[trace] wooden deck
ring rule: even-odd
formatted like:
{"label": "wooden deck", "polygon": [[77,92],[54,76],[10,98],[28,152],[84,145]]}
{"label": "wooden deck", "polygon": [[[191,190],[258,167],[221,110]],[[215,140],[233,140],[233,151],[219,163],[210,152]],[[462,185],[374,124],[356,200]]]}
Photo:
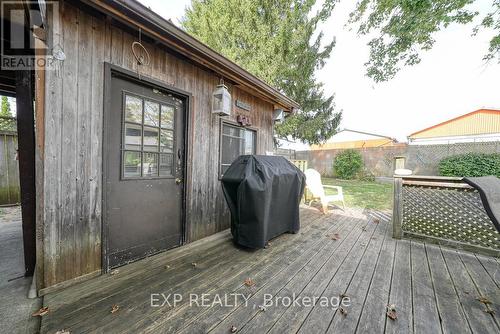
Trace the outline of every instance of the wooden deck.
{"label": "wooden deck", "polygon": [[[42,318],[41,333],[52,333],[64,329],[77,333],[230,333],[232,325],[240,333],[412,333],[498,333],[500,318],[500,264],[497,259],[406,240],[396,240],[391,237],[390,217],[387,213],[352,211],[324,216],[314,210],[302,209],[302,231],[294,235],[288,234],[274,239],[266,250],[250,251],[235,247],[226,232],[190,245],[122,267],[118,273],[108,274],[57,293],[45,296],[44,305],[49,307],[50,313]],[[285,297],[294,297],[305,303],[304,297],[331,297],[351,302],[341,310],[319,304],[306,306],[289,305]],[[153,307],[151,294],[179,293],[183,299],[174,306]],[[235,305],[220,306],[216,298],[227,296],[229,304],[235,304],[234,293],[240,293],[249,299],[246,305],[241,296]],[[397,319],[391,321],[386,314],[388,304],[394,304]],[[261,307],[269,296],[282,301],[273,306]],[[163,297],[153,295],[155,306],[163,302]],[[198,296],[198,304],[190,303],[190,293]],[[207,306],[203,306],[200,294],[206,294]],[[117,310],[112,313],[113,304]]]}

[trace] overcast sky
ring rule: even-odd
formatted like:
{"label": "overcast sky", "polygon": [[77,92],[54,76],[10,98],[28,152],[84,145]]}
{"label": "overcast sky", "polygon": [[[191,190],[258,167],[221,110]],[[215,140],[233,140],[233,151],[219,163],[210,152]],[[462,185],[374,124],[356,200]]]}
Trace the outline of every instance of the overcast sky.
{"label": "overcast sky", "polygon": [[[377,84],[365,76],[365,69],[363,65],[368,59],[367,39],[361,38],[345,27],[349,12],[354,8],[355,1],[343,0],[337,5],[331,18],[322,28],[327,39],[335,36],[337,43],[327,64],[316,76],[325,84],[325,93],[336,95],[337,108],[343,110],[343,119],[341,127],[391,136],[403,141],[411,133],[445,120],[484,107],[500,109],[500,65],[495,61],[485,65],[481,57],[486,53],[492,32],[485,31],[474,37],[470,35],[475,24],[466,25],[454,25],[435,35],[436,43],[432,50],[422,55],[422,61],[419,65],[405,68],[392,81]],[[190,0],[165,1],[161,0],[139,0],[144,4],[166,18],[170,19],[178,25],[186,7],[190,5]],[[485,14],[490,8],[492,0],[477,0],[473,8]]]}

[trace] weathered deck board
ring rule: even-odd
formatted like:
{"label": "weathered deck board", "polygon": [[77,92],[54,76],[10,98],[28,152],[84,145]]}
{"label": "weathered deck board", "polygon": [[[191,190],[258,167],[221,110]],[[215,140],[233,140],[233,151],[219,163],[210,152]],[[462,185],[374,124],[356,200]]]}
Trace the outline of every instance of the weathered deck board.
{"label": "weathered deck board", "polygon": [[[227,333],[233,325],[242,333],[338,333],[377,333],[466,332],[479,333],[496,332],[498,328],[498,316],[485,312],[486,306],[476,299],[482,295],[491,301],[489,307],[497,312],[500,301],[498,286],[498,263],[496,259],[406,240],[396,240],[391,237],[390,215],[384,212],[350,210],[343,213],[323,216],[311,209],[302,209],[301,214],[303,229],[296,235],[287,234],[274,239],[268,249],[252,251],[237,248],[226,234],[155,256],[121,268],[117,275],[105,275],[45,297],[44,304],[50,308],[50,313],[42,318],[41,333],[53,333],[64,328],[76,333]],[[343,294],[350,298],[352,304],[345,309],[346,313],[319,305],[302,307],[280,304],[262,310],[258,306],[263,304],[265,295],[282,298],[287,297],[338,297]],[[215,304],[209,306],[189,305],[188,297],[190,293],[216,295],[241,293],[249,297],[247,306],[240,299],[237,304],[227,307]],[[180,292],[185,299],[175,306],[150,307],[150,293]],[[398,318],[392,321],[386,317],[386,304],[395,304]],[[251,278],[256,284],[250,287],[244,284],[245,278]],[[113,303],[120,307],[116,313],[110,313]],[[331,236],[337,232],[340,238],[336,241]]]}
{"label": "weathered deck board", "polygon": [[[479,294],[472,280],[463,264],[457,251],[441,248],[449,273],[452,279],[471,329],[475,333],[482,333],[495,332],[496,330],[495,316],[487,314],[484,310],[484,306],[477,299]],[[500,301],[496,300],[495,302],[497,305]]]}
{"label": "weathered deck board", "polygon": [[[417,334],[436,333],[442,333],[442,330],[439,318],[439,312],[437,307],[435,294],[436,292],[433,285],[430,273],[427,256],[425,252],[425,247],[423,244],[411,241],[411,248],[412,285],[413,301],[413,312],[414,316],[413,323],[414,332]],[[426,321],[419,321],[419,319],[426,319]]]}
{"label": "weathered deck board", "polygon": [[412,286],[411,264],[410,257],[410,242],[407,240],[398,240],[396,243],[394,262],[390,292],[389,305],[395,305],[397,313],[397,320],[391,320],[386,317],[385,324],[385,333],[413,333],[413,301],[411,292]]}
{"label": "weathered deck board", "polygon": [[[221,318],[223,315],[226,316],[232,311],[220,307],[216,309],[206,309],[199,313],[197,316],[190,319],[176,316],[173,320],[174,323],[181,321],[184,333],[196,332],[197,331],[202,332],[212,325],[213,327],[213,319]],[[271,282],[273,278],[272,275],[276,273],[276,268],[271,267],[266,270],[265,269],[266,275],[257,275],[256,279],[259,284],[259,290],[266,286],[264,284]],[[245,293],[247,289],[241,285],[241,281],[231,282],[228,287],[233,284],[237,286],[237,290],[234,291]],[[338,224],[334,224],[335,231],[343,231],[347,226],[348,222],[343,221]],[[324,247],[323,252],[328,251],[329,247]],[[200,318],[207,314],[211,315],[203,319]],[[175,327],[171,323],[169,328]],[[282,260],[277,259],[278,264]],[[254,292],[258,292],[257,288]]]}
{"label": "weathered deck board", "polygon": [[436,299],[437,305],[441,319],[443,331],[446,333],[470,333],[469,325],[465,317],[464,311],[461,305],[449,274],[447,270],[440,250],[438,246],[426,245],[426,249],[431,275],[435,290],[441,292],[436,295]]}

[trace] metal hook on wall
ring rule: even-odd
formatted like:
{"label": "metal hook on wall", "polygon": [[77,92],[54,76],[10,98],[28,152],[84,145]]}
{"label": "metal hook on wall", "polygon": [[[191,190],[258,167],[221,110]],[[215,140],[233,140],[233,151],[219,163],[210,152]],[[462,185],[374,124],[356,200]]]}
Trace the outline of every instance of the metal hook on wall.
{"label": "metal hook on wall", "polygon": [[[142,43],[142,30],[143,29],[139,28],[139,41],[134,41],[131,46],[133,55],[136,60],[138,65],[147,66],[149,66],[151,58],[149,53]],[[139,73],[139,69],[138,67],[138,71]]]}

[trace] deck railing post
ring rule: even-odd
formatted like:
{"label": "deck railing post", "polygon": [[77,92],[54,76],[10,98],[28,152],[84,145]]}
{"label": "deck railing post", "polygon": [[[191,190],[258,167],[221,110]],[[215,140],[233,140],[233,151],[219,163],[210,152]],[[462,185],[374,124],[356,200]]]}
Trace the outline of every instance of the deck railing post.
{"label": "deck railing post", "polygon": [[394,190],[393,211],[392,219],[393,231],[393,238],[398,239],[402,239],[402,227],[401,227],[403,216],[403,209],[402,202],[403,204],[402,193],[402,177],[398,176],[394,176],[394,187],[393,192]]}

